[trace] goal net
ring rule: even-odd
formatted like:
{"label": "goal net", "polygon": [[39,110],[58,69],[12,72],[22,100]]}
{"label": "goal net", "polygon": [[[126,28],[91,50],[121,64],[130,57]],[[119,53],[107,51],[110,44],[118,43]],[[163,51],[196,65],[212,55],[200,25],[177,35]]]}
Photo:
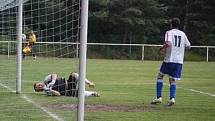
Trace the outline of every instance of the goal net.
{"label": "goal net", "polygon": [[[1,69],[0,84],[1,84],[0,89],[3,90],[2,86],[10,89],[10,91],[15,89],[16,69],[16,65],[15,56],[14,56],[16,54],[16,18],[17,12],[16,1],[12,0],[2,0],[0,4],[0,43],[1,41],[0,48],[0,71]],[[9,54],[14,55],[9,58]]]}
{"label": "goal net", "polygon": [[[31,96],[34,92],[33,85],[36,82],[42,82],[47,74],[55,73],[63,77],[68,78],[71,72],[78,72],[78,59],[80,19],[80,0],[23,0],[23,10],[22,17],[23,17],[22,40],[22,93],[27,96]],[[15,91],[16,87],[16,71],[17,35],[18,0],[1,0],[0,3],[0,72],[0,92],[11,91]],[[43,99],[43,101],[38,99],[45,93],[43,92],[35,96],[33,100],[41,105],[51,105],[59,99]],[[71,103],[71,98],[61,98],[60,102]],[[77,98],[72,99],[72,103],[77,104]],[[32,35],[35,35],[35,39],[32,39]],[[76,113],[72,113],[75,116]],[[70,114],[71,117],[71,113],[67,113]]]}

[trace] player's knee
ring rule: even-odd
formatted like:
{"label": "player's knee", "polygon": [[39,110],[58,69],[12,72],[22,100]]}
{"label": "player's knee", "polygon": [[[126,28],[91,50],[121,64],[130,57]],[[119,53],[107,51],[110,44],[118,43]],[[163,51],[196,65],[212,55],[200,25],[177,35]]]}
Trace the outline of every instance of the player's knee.
{"label": "player's knee", "polygon": [[169,82],[170,84],[175,83],[175,79],[170,77],[169,80]]}
{"label": "player's knee", "polygon": [[158,79],[163,79],[164,75],[162,73],[158,73],[157,78]]}

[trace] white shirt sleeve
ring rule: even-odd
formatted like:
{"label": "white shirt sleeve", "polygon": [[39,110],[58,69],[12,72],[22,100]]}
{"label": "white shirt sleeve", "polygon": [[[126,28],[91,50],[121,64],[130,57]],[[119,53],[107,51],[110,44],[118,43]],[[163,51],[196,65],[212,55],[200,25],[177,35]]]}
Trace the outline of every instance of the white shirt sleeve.
{"label": "white shirt sleeve", "polygon": [[44,80],[44,82],[47,88],[52,88],[54,85],[56,81],[57,80],[52,78],[52,74],[50,74],[46,76]]}
{"label": "white shirt sleeve", "polygon": [[57,80],[53,80],[48,84],[47,85],[48,88],[52,88],[54,85],[56,81]]}
{"label": "white shirt sleeve", "polygon": [[191,45],[186,35],[185,36],[185,47],[190,48],[191,46]]}
{"label": "white shirt sleeve", "polygon": [[45,84],[44,88],[44,92],[45,90],[46,95],[51,96],[52,95],[51,88],[48,88]]}
{"label": "white shirt sleeve", "polygon": [[52,88],[54,85],[56,81],[57,80],[53,80],[52,78],[52,74],[50,74],[46,76],[44,80],[45,85],[44,88],[45,93],[49,96],[53,95],[52,94],[51,89],[52,91]]}
{"label": "white shirt sleeve", "polygon": [[171,41],[172,40],[170,34],[171,34],[170,31],[167,31],[165,34],[165,43],[167,41]]}

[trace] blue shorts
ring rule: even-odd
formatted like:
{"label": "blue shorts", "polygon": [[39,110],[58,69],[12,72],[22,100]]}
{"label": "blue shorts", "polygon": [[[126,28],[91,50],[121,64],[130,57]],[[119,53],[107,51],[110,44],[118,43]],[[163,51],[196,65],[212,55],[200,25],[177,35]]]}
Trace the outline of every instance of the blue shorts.
{"label": "blue shorts", "polygon": [[182,64],[176,63],[169,63],[163,62],[161,66],[160,71],[162,74],[166,74],[170,76],[170,78],[172,78],[176,80],[180,80],[181,78]]}

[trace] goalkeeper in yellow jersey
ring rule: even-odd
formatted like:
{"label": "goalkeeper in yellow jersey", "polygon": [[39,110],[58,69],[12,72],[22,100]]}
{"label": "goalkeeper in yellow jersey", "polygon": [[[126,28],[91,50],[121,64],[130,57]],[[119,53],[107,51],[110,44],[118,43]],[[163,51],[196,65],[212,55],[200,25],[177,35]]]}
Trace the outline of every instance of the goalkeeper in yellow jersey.
{"label": "goalkeeper in yellow jersey", "polygon": [[[31,32],[27,39],[25,40],[28,42],[26,46],[24,47],[23,52],[23,58],[26,58],[24,57],[32,52],[33,45],[35,44],[36,40],[36,36],[34,32],[32,30]],[[36,57],[36,56],[33,52],[32,56],[33,54],[33,58],[35,61]]]}
{"label": "goalkeeper in yellow jersey", "polygon": [[34,32],[32,30],[28,38],[28,46],[33,46],[36,41],[36,36]]}

